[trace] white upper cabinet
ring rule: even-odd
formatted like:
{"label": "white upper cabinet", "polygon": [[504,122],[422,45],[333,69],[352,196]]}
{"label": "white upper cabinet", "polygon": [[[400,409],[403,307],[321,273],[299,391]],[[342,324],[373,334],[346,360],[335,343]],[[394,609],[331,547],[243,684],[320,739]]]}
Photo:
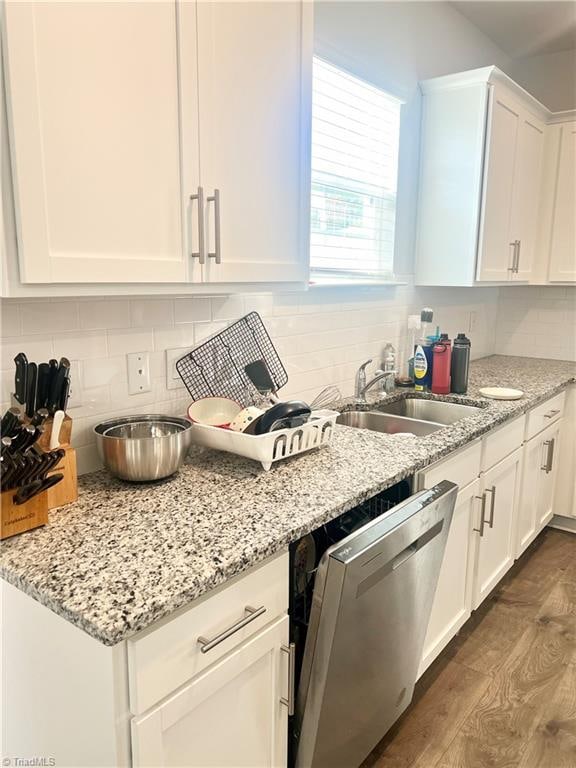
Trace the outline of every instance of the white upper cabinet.
{"label": "white upper cabinet", "polygon": [[[18,241],[19,281],[24,284],[175,284],[173,291],[193,283],[193,290],[209,290],[208,284],[303,283],[308,275],[309,126],[311,109],[312,11],[310,3],[108,2],[91,3],[21,2],[10,0],[6,5],[6,82]],[[119,290],[110,285],[95,290],[101,293]]]}
{"label": "white upper cabinet", "polygon": [[311,56],[312,5],[308,3],[236,2],[199,2],[198,7],[198,42],[201,183],[207,197],[205,231],[206,281],[220,283],[303,281],[308,279],[308,180],[309,154],[304,145],[309,141]]}
{"label": "white upper cabinet", "polygon": [[183,249],[180,169],[177,16],[175,3],[23,3],[11,1],[6,4],[7,84],[21,282],[30,283],[180,282],[187,279],[187,255]]}
{"label": "white upper cabinet", "polygon": [[570,122],[554,127],[558,133],[558,149],[556,159],[554,194],[554,203],[550,249],[548,278],[550,282],[576,282],[576,122]]}
{"label": "white upper cabinet", "polygon": [[500,281],[517,280],[526,281],[531,279],[538,213],[544,132],[545,125],[496,85],[490,90],[491,104],[489,129],[486,141],[487,167],[484,188],[484,210],[480,228],[480,246],[477,270],[477,281]]}
{"label": "white upper cabinet", "polygon": [[422,82],[423,107],[420,182],[416,254],[416,283],[432,285],[468,285],[531,280],[533,269],[547,110],[495,67],[481,69]]}

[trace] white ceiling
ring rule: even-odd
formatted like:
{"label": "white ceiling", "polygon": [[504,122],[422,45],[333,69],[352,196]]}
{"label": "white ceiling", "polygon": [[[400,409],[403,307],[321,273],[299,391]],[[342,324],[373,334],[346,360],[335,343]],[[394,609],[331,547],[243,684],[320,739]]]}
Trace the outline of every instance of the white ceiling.
{"label": "white ceiling", "polygon": [[489,37],[496,45],[513,58],[576,49],[576,2],[572,0],[514,0],[486,0],[482,2],[470,0],[452,3],[463,15]]}

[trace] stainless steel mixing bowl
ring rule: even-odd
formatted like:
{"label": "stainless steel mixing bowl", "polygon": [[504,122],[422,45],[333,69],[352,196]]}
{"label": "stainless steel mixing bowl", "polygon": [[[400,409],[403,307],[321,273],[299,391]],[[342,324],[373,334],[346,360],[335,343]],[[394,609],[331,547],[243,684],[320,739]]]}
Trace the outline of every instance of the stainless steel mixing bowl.
{"label": "stainless steel mixing bowl", "polygon": [[184,418],[153,414],[115,418],[100,423],[94,429],[100,456],[106,468],[114,475],[124,480],[140,482],[158,480],[169,476],[176,472],[184,460],[191,443],[192,433],[192,424]]}

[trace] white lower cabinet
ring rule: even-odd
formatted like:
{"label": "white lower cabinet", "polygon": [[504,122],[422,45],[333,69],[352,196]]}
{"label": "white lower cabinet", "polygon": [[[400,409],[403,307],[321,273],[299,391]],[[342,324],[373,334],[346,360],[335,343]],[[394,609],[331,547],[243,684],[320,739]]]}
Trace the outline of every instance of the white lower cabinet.
{"label": "white lower cabinet", "polygon": [[288,697],[288,659],[282,648],[288,646],[289,618],[284,616],[257,634],[193,679],[145,715],[132,719],[133,766],[161,767],[184,766],[188,768],[213,768],[224,766],[238,768],[261,768],[287,765],[287,708],[281,700]]}
{"label": "white lower cabinet", "polygon": [[518,508],[516,538],[516,558],[521,554],[552,517],[555,485],[557,474],[557,461],[561,429],[563,421],[561,419],[524,444],[524,451],[521,496]]}
{"label": "white lower cabinet", "polygon": [[514,541],[513,537],[518,496],[520,486],[522,450],[518,449],[486,472],[482,478],[482,507],[479,520],[479,533],[473,594],[473,608],[477,608],[506,573],[515,560]]}
{"label": "white lower cabinet", "polygon": [[560,435],[560,441],[557,454],[554,460],[558,466],[554,494],[554,514],[561,517],[576,518],[576,442],[575,438],[576,412],[576,385],[571,385],[566,394],[566,408],[564,414],[564,425]]}
{"label": "white lower cabinet", "polygon": [[464,624],[470,616],[472,605],[472,585],[474,561],[474,534],[473,529],[475,512],[479,507],[479,497],[480,481],[477,479],[458,492],[457,498],[429,621],[419,673],[422,674]]}

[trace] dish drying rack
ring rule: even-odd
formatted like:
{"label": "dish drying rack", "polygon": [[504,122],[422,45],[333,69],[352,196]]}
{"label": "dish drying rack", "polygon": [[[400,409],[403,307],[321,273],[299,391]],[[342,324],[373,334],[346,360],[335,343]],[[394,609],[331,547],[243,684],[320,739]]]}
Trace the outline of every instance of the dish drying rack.
{"label": "dish drying rack", "polygon": [[[251,312],[222,331],[209,338],[177,361],[176,368],[193,401],[208,397],[227,397],[245,406],[254,404],[260,395],[246,373],[245,368],[250,363],[264,361],[274,384],[274,391],[278,390],[288,382],[288,376],[258,312]],[[327,445],[332,437],[338,412],[325,409],[313,411],[308,422],[301,426],[282,429],[262,435],[252,435],[227,429],[194,423],[192,431],[192,439],[195,444],[209,448],[225,451],[258,461],[267,472],[276,461]]]}

